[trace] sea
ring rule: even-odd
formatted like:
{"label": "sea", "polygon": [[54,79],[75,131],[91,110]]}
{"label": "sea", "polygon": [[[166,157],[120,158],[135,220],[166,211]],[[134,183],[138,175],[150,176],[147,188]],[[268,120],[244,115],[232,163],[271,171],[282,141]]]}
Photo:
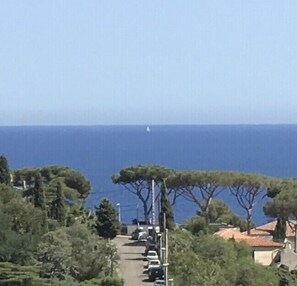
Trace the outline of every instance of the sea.
{"label": "sea", "polygon": [[[79,171],[91,182],[92,189],[86,203],[87,208],[93,208],[104,198],[108,198],[120,212],[122,223],[129,223],[137,217],[143,220],[143,211],[142,206],[137,197],[120,186],[113,184],[111,176],[127,166],[136,165],[158,165],[177,170],[223,170],[256,173],[282,178],[289,177],[297,177],[297,125],[170,125],[130,126],[38,126],[0,127],[0,153],[5,155],[9,163],[10,168],[15,169],[27,167],[39,167],[53,165],[64,165]],[[184,199],[180,199],[174,207],[175,219],[177,223],[182,223],[187,219],[195,215],[198,210],[195,204]],[[254,208],[253,221],[258,225],[272,220],[263,214],[262,210],[267,198],[261,198]],[[244,217],[244,212],[238,205],[233,196],[226,191],[222,191],[219,198],[225,201],[235,213]]]}

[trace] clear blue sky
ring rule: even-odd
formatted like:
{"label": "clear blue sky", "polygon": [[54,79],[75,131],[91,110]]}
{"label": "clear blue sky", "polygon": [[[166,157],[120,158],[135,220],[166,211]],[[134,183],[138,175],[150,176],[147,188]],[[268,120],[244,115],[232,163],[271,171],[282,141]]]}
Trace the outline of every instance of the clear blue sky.
{"label": "clear blue sky", "polygon": [[152,1],[72,0],[43,0],[27,1],[3,0],[0,5],[0,125],[137,124],[234,124],[297,123],[297,0],[250,0],[202,0],[183,1],[167,0]]}

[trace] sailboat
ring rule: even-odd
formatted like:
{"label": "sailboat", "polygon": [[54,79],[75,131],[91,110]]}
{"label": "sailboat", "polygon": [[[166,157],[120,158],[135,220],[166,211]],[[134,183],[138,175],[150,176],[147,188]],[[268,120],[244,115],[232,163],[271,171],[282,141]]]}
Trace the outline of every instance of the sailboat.
{"label": "sailboat", "polygon": [[146,131],[149,132],[150,132],[150,128],[151,127],[147,126]]}

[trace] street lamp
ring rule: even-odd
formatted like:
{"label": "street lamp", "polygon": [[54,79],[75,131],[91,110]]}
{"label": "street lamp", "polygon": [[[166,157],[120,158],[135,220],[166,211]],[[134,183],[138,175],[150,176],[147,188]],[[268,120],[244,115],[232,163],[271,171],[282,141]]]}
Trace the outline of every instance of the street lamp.
{"label": "street lamp", "polygon": [[137,226],[139,229],[139,204],[137,204],[136,209],[136,214]]}
{"label": "street lamp", "polygon": [[160,233],[158,233],[158,237],[159,249],[160,259],[162,263],[163,261],[163,252],[162,247],[163,249],[162,240],[162,234]]}
{"label": "street lamp", "polygon": [[118,216],[118,220],[121,224],[121,218],[120,207],[120,203],[118,203],[116,204],[117,208]]}

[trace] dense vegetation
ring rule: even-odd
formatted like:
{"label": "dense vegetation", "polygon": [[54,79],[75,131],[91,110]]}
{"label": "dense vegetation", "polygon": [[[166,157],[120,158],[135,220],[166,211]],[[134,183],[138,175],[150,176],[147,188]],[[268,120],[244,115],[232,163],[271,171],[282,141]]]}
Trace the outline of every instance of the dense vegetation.
{"label": "dense vegetation", "polygon": [[[155,165],[151,166],[147,166],[138,165],[124,168],[119,173],[112,176],[113,183],[120,185],[137,196],[143,205],[144,216],[147,223],[152,210],[151,199],[152,180],[154,180],[156,187],[156,201],[161,194],[159,186],[162,182],[166,182],[167,194],[172,206],[181,197],[193,203],[197,206],[199,212],[203,214],[207,223],[211,220],[210,214],[211,202],[222,192],[228,192],[235,197],[239,206],[244,210],[246,223],[245,227],[248,233],[253,225],[252,220],[252,216],[255,205],[266,195],[273,198],[273,201],[265,206],[265,214],[272,217],[297,218],[295,211],[296,199],[297,179],[282,179],[256,174],[245,173],[226,171],[178,171]],[[283,203],[289,208],[283,213],[279,212],[283,209]],[[289,196],[295,199],[289,204],[287,199]],[[242,229],[242,222],[234,217],[233,222],[238,220]]]}
{"label": "dense vegetation", "polygon": [[185,285],[190,286],[198,285],[209,286],[217,285],[224,286],[259,286],[278,285],[278,276],[275,268],[265,267],[254,263],[249,247],[244,243],[238,243],[232,240],[228,241],[214,235],[204,234],[194,235],[190,232],[184,231],[176,231],[170,233],[169,255],[169,275],[174,278],[175,286],[181,286]]}
{"label": "dense vegetation", "polygon": [[[96,233],[96,225],[98,218],[93,217],[92,212],[83,208],[82,204],[90,189],[90,184],[82,175],[71,169],[64,167],[57,167],[33,168],[14,171],[10,170],[5,156],[0,156],[0,284],[9,286],[14,285],[34,286],[41,285],[99,285],[104,286],[113,285],[122,286],[122,281],[115,276],[116,272],[113,270],[117,262],[116,248],[104,238]],[[110,211],[115,211],[110,204]]]}
{"label": "dense vegetation", "polygon": [[[273,236],[275,241],[283,242],[285,237],[286,225],[287,220],[297,228],[296,223],[291,219],[297,219],[297,178],[280,179],[259,174],[253,174],[225,171],[177,171],[158,166],[145,166],[139,165],[124,168],[119,173],[112,176],[113,183],[122,185],[124,189],[136,195],[143,204],[144,214],[147,222],[152,210],[152,179],[155,183],[156,202],[161,196],[161,213],[159,218],[161,231],[164,227],[161,217],[165,217],[172,223],[174,219],[171,209],[177,200],[181,197],[195,204],[198,208],[197,215],[185,222],[183,231],[171,230],[170,243],[170,276],[175,278],[175,285],[201,285],[205,286],[212,285],[233,285],[237,286],[254,285],[286,285],[293,286],[297,285],[297,275],[295,270],[289,271],[287,267],[264,267],[254,263],[250,249],[246,245],[224,240],[212,235],[217,229],[212,223],[226,223],[239,227],[241,231],[246,230],[249,235],[253,225],[252,216],[255,205],[266,196],[271,198],[264,207],[264,213],[271,218],[277,218],[277,224]],[[236,198],[238,205],[246,212],[245,220],[234,214],[226,203],[215,199],[222,192],[227,192]],[[167,223],[167,229],[173,229]]]}
{"label": "dense vegetation", "polygon": [[[228,223],[249,231],[253,225],[251,220],[253,208],[257,201],[266,195],[272,198],[264,207],[265,214],[278,218],[274,239],[281,242],[284,238],[286,220],[297,217],[296,208],[297,202],[296,197],[297,185],[295,179],[278,179],[260,175],[230,172],[176,171],[161,166],[132,166],[124,169],[112,177],[114,183],[122,185],[127,190],[135,194],[143,203],[145,217],[147,221],[152,210],[151,199],[152,179],[156,187],[156,200],[160,197],[161,207],[159,216],[161,223],[161,231],[165,227],[171,230],[169,249],[170,276],[175,279],[175,286],[184,285],[201,285],[205,286],[220,285],[248,286],[259,285],[297,285],[297,275],[286,268],[263,267],[254,263],[250,250],[243,242],[239,244],[232,240],[227,241],[212,235],[215,230],[210,223]],[[85,177],[75,170],[66,167],[56,166],[10,170],[6,158],[0,155],[0,282],[5,286],[17,285],[26,286],[49,285],[77,285],[120,286],[124,283],[117,276],[115,269],[118,259],[115,247],[109,240],[114,238],[120,229],[116,211],[108,199],[104,199],[97,205],[94,217],[92,211],[82,207],[91,187]],[[186,221],[183,230],[174,230],[174,219],[172,207],[180,196],[198,205],[197,216]],[[246,220],[242,219],[233,213],[227,204],[214,198],[222,191],[228,191],[236,198],[238,203],[246,212]]]}

